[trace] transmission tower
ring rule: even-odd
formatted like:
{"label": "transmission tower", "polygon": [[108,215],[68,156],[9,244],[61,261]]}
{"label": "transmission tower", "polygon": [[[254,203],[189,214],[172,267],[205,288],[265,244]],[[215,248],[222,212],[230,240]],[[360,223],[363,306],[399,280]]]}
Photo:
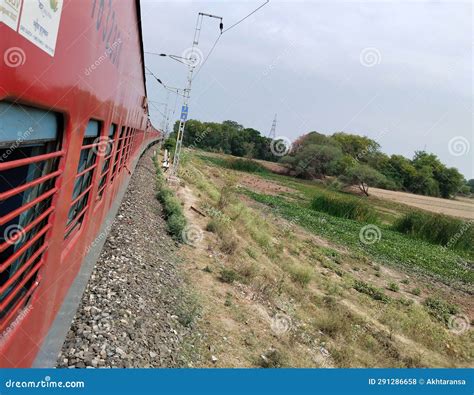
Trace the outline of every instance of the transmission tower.
{"label": "transmission tower", "polygon": [[268,137],[273,140],[275,139],[276,135],[277,116],[277,115],[278,114],[275,114],[272,125],[270,132]]}

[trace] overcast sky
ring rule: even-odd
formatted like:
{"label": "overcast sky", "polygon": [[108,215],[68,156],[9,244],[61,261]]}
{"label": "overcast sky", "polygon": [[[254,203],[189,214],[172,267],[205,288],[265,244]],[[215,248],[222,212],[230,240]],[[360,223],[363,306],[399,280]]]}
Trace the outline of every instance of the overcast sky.
{"label": "overcast sky", "polygon": [[[425,149],[436,154],[449,166],[455,166],[468,178],[474,178],[473,85],[472,76],[473,56],[472,3],[449,1],[364,1],[271,1],[266,6],[234,28],[223,34],[215,49],[193,83],[189,117],[203,121],[220,121],[231,119],[268,135],[275,112],[278,119],[276,134],[293,140],[300,135],[312,131],[328,134],[341,131],[364,135],[379,141],[384,152],[412,157],[415,150]],[[141,0],[145,51],[180,55],[191,46],[198,11],[223,16],[226,29],[265,1],[173,1]],[[185,66],[168,58],[146,55],[146,65],[169,86],[184,87],[187,70]],[[205,57],[219,33],[218,21],[205,18],[199,46]],[[168,92],[149,77],[147,85],[150,100],[165,102]],[[161,126],[161,114],[152,108],[152,119],[156,126]],[[175,107],[175,95],[171,94],[170,106]],[[179,117],[177,108],[174,119]]]}

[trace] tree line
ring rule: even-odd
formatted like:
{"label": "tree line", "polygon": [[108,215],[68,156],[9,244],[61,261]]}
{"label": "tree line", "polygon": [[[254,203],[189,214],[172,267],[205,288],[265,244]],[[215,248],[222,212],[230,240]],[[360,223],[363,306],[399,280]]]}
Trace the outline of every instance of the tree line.
{"label": "tree line", "polygon": [[[225,121],[221,123],[192,120],[187,122],[183,140],[183,145],[215,152],[219,152],[241,157],[279,162],[288,167],[291,175],[307,179],[327,179],[335,188],[357,184],[363,193],[368,194],[369,186],[395,190],[401,190],[418,194],[438,197],[449,198],[457,194],[466,194],[474,193],[474,180],[466,181],[461,173],[454,167],[448,167],[440,161],[436,155],[423,151],[416,151],[412,159],[399,155],[388,155],[381,152],[379,143],[367,137],[343,132],[335,133],[329,136],[314,131],[301,136],[293,143],[290,151],[285,156],[277,156],[271,149],[272,140],[253,128],[246,128],[234,121]],[[165,148],[173,149],[176,137],[178,121],[173,131],[165,143]]]}

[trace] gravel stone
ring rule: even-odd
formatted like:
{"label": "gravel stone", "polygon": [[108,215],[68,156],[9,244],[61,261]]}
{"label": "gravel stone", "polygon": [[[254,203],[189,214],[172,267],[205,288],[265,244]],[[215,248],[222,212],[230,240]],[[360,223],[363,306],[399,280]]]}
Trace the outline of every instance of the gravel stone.
{"label": "gravel stone", "polygon": [[138,163],[99,259],[92,274],[57,361],[57,367],[170,367],[187,366],[191,361],[182,359],[181,352],[185,343],[193,338],[190,328],[183,326],[177,319],[176,305],[185,289],[184,280],[179,268],[180,261],[176,254],[177,249],[175,241],[167,234],[160,205],[156,197],[156,181],[152,155],[155,148],[146,151]]}

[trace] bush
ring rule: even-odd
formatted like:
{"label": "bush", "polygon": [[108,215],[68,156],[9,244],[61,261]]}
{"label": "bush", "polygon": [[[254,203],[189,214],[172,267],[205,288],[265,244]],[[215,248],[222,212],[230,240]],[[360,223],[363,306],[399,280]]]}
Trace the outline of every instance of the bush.
{"label": "bush", "polygon": [[421,293],[421,289],[419,288],[415,288],[410,291],[413,295],[419,296]]}
{"label": "bush", "polygon": [[398,292],[399,291],[399,287],[397,283],[393,282],[391,282],[387,285],[387,289],[394,292]]}
{"label": "bush", "polygon": [[312,270],[308,268],[295,266],[290,266],[289,268],[289,272],[291,277],[293,281],[299,284],[300,286],[305,287],[308,285],[312,278]]}
{"label": "bush", "polygon": [[164,216],[167,223],[167,229],[169,233],[177,239],[182,241],[182,232],[186,226],[187,222],[184,216],[181,204],[175,196],[173,191],[167,187],[166,181],[161,170],[160,165],[157,158],[155,156],[154,161],[156,169],[156,186],[158,190],[157,194],[157,198],[160,202],[162,204]]}
{"label": "bush", "polygon": [[407,234],[413,237],[427,241],[434,244],[438,244],[446,247],[474,253],[474,227],[472,222],[465,221],[440,214],[427,213],[419,211],[413,211],[408,213],[394,223],[393,229],[399,232]]}
{"label": "bush", "polygon": [[383,302],[383,303],[387,303],[391,300],[390,299],[382,290],[362,281],[358,280],[355,280],[354,285],[353,287],[359,292],[366,294],[375,300],[379,300]]}
{"label": "bush", "polygon": [[169,233],[174,236],[181,241],[182,241],[182,233],[184,229],[186,226],[186,220],[182,214],[180,213],[175,213],[177,214],[173,214],[167,218],[167,228]]}
{"label": "bush", "polygon": [[255,173],[264,173],[269,171],[263,166],[259,163],[253,160],[247,159],[235,159],[233,160],[228,160],[227,162],[227,166],[229,169],[246,172]]}
{"label": "bush", "polygon": [[458,307],[445,301],[444,300],[432,297],[430,297],[425,300],[423,304],[427,308],[429,313],[434,317],[440,321],[446,324],[448,323],[451,316],[459,313]]}
{"label": "bush", "polygon": [[222,282],[231,284],[232,283],[237,280],[238,276],[238,275],[234,270],[225,268],[221,270],[219,278]]}
{"label": "bush", "polygon": [[221,241],[220,246],[220,250],[224,253],[228,255],[232,255],[237,249],[239,244],[237,239],[236,239],[232,233],[228,232],[221,235],[220,234]]}
{"label": "bush", "polygon": [[314,197],[311,203],[311,208],[315,210],[327,213],[334,216],[364,222],[370,222],[372,223],[377,221],[377,215],[374,209],[373,209],[366,203],[356,198],[347,196],[327,193],[323,193]]}

